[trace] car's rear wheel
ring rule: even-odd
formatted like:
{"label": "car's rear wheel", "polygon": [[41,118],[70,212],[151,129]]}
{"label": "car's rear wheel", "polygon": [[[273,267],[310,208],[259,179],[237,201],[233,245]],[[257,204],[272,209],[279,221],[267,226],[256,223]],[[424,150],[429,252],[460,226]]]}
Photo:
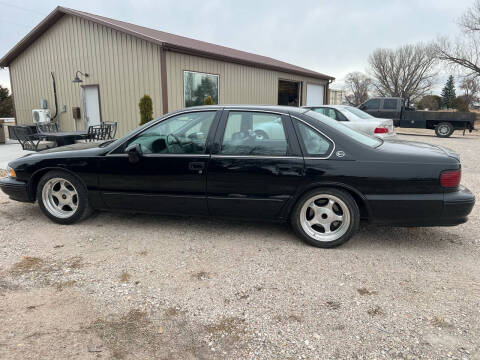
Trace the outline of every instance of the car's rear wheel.
{"label": "car's rear wheel", "polygon": [[450,137],[453,133],[454,132],[454,128],[452,124],[448,122],[443,122],[439,124],[438,124],[435,129],[436,136],[446,138],[446,137]]}
{"label": "car's rear wheel", "polygon": [[62,171],[51,171],[44,175],[39,182],[37,189],[37,199],[42,212],[49,218],[55,222],[61,224],[70,224],[80,220],[91,214],[92,209],[88,201],[87,190],[81,181],[73,175]]}
{"label": "car's rear wheel", "polygon": [[350,194],[344,191],[332,188],[324,188],[322,189],[316,189],[305,194],[297,203],[292,213],[291,222],[294,229],[298,236],[310,244],[317,247],[328,248],[338,246],[348,241],[358,228],[360,219],[360,214],[359,209],[355,201]]}

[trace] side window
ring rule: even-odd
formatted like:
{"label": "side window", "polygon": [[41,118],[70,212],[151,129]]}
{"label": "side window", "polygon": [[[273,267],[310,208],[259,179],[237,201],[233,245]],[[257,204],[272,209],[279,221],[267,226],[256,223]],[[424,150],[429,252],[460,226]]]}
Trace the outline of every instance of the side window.
{"label": "side window", "polygon": [[143,152],[147,154],[203,154],[205,151],[207,136],[217,111],[209,111],[207,112],[195,112],[182,114],[172,117],[157,124],[141,133],[131,140],[126,147],[135,144],[140,144]]}
{"label": "side window", "polygon": [[397,100],[395,99],[384,99],[383,105],[383,109],[388,110],[395,110],[397,107]]}
{"label": "side window", "polygon": [[337,110],[335,110],[336,114],[336,119],[339,121],[349,121],[342,113]]}
{"label": "side window", "polygon": [[378,110],[380,106],[380,99],[372,99],[368,101],[362,106],[362,110]]}
{"label": "side window", "polygon": [[337,119],[336,116],[335,110],[331,108],[317,108],[313,110],[319,113],[329,117],[333,119]]}
{"label": "side window", "polygon": [[318,132],[309,126],[299,121],[295,123],[299,132],[301,143],[305,156],[315,156],[322,157],[327,155],[332,149],[333,145],[328,139]]}
{"label": "side window", "polygon": [[324,108],[314,108],[313,110],[316,112],[320,113],[320,114],[328,116],[326,113],[326,110],[328,109]]}
{"label": "side window", "polygon": [[229,155],[253,155],[276,156],[286,156],[288,147],[285,132],[282,121],[281,115],[264,113],[248,112],[232,112],[229,113],[226,125],[220,154]]}

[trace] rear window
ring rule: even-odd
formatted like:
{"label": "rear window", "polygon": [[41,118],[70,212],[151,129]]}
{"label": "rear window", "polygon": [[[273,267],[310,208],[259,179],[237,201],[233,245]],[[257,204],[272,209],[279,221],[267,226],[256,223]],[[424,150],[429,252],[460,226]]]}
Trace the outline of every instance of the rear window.
{"label": "rear window", "polygon": [[357,108],[348,106],[343,107],[344,110],[362,119],[370,119],[374,118],[374,117],[367,113]]}
{"label": "rear window", "polygon": [[372,136],[369,136],[363,133],[357,131],[341,123],[326,116],[320,114],[314,111],[310,110],[303,114],[320,121],[328,126],[337,130],[348,136],[354,140],[368,146],[372,147],[376,147],[382,144],[382,140]]}

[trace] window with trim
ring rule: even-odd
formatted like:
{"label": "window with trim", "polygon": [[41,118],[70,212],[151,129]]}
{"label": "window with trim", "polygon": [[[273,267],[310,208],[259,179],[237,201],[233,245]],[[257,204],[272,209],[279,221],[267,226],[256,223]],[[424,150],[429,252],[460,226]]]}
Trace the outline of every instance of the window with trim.
{"label": "window with trim", "polygon": [[219,75],[189,71],[184,71],[184,107],[218,104],[219,94]]}
{"label": "window with trim", "polygon": [[336,110],[332,108],[327,107],[323,107],[321,108],[315,108],[313,109],[314,111],[329,117],[336,120],[341,121],[348,121],[348,119],[342,114]]}
{"label": "window with trim", "polygon": [[390,110],[395,110],[397,107],[397,100],[395,99],[384,99],[383,105],[383,109]]}
{"label": "window with trim", "polygon": [[330,153],[333,145],[328,139],[318,132],[309,126],[301,122],[297,121],[296,124],[300,137],[303,150],[305,154],[303,155],[308,156],[323,157]]}
{"label": "window with trim", "polygon": [[362,110],[378,110],[380,106],[380,99],[372,99],[368,101],[362,106]]}
{"label": "window with trim", "polygon": [[211,126],[215,117],[216,111],[207,111],[203,112],[194,112],[177,115],[163,121],[147,129],[129,141],[125,148],[136,143],[140,145],[143,153],[148,154],[203,154],[205,151],[207,136]]}
{"label": "window with trim", "polygon": [[281,115],[275,114],[255,112],[235,112],[233,111],[229,113],[226,125],[221,149],[220,153],[226,155],[249,155],[272,156],[286,156],[288,147],[284,128]]}

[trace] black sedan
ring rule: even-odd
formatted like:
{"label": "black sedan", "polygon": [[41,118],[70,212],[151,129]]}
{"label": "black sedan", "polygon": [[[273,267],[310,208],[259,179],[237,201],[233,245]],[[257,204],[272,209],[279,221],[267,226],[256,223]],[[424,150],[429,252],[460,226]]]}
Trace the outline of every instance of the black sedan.
{"label": "black sedan", "polygon": [[290,221],[297,235],[316,247],[332,247],[344,243],[355,233],[361,219],[374,223],[401,226],[454,226],[465,222],[476,201],[471,192],[460,184],[461,166],[458,155],[448,149],[423,143],[379,139],[360,133],[316,112],[306,109],[271,106],[209,106],[188,109],[168,114],[137,129],[121,139],[97,144],[77,144],[28,155],[9,163],[10,177],[0,180],[0,188],[14,200],[38,203],[45,215],[59,224],[70,224],[86,217],[94,210],[111,210],[181,215],[205,215],[240,218],[252,220]]}

